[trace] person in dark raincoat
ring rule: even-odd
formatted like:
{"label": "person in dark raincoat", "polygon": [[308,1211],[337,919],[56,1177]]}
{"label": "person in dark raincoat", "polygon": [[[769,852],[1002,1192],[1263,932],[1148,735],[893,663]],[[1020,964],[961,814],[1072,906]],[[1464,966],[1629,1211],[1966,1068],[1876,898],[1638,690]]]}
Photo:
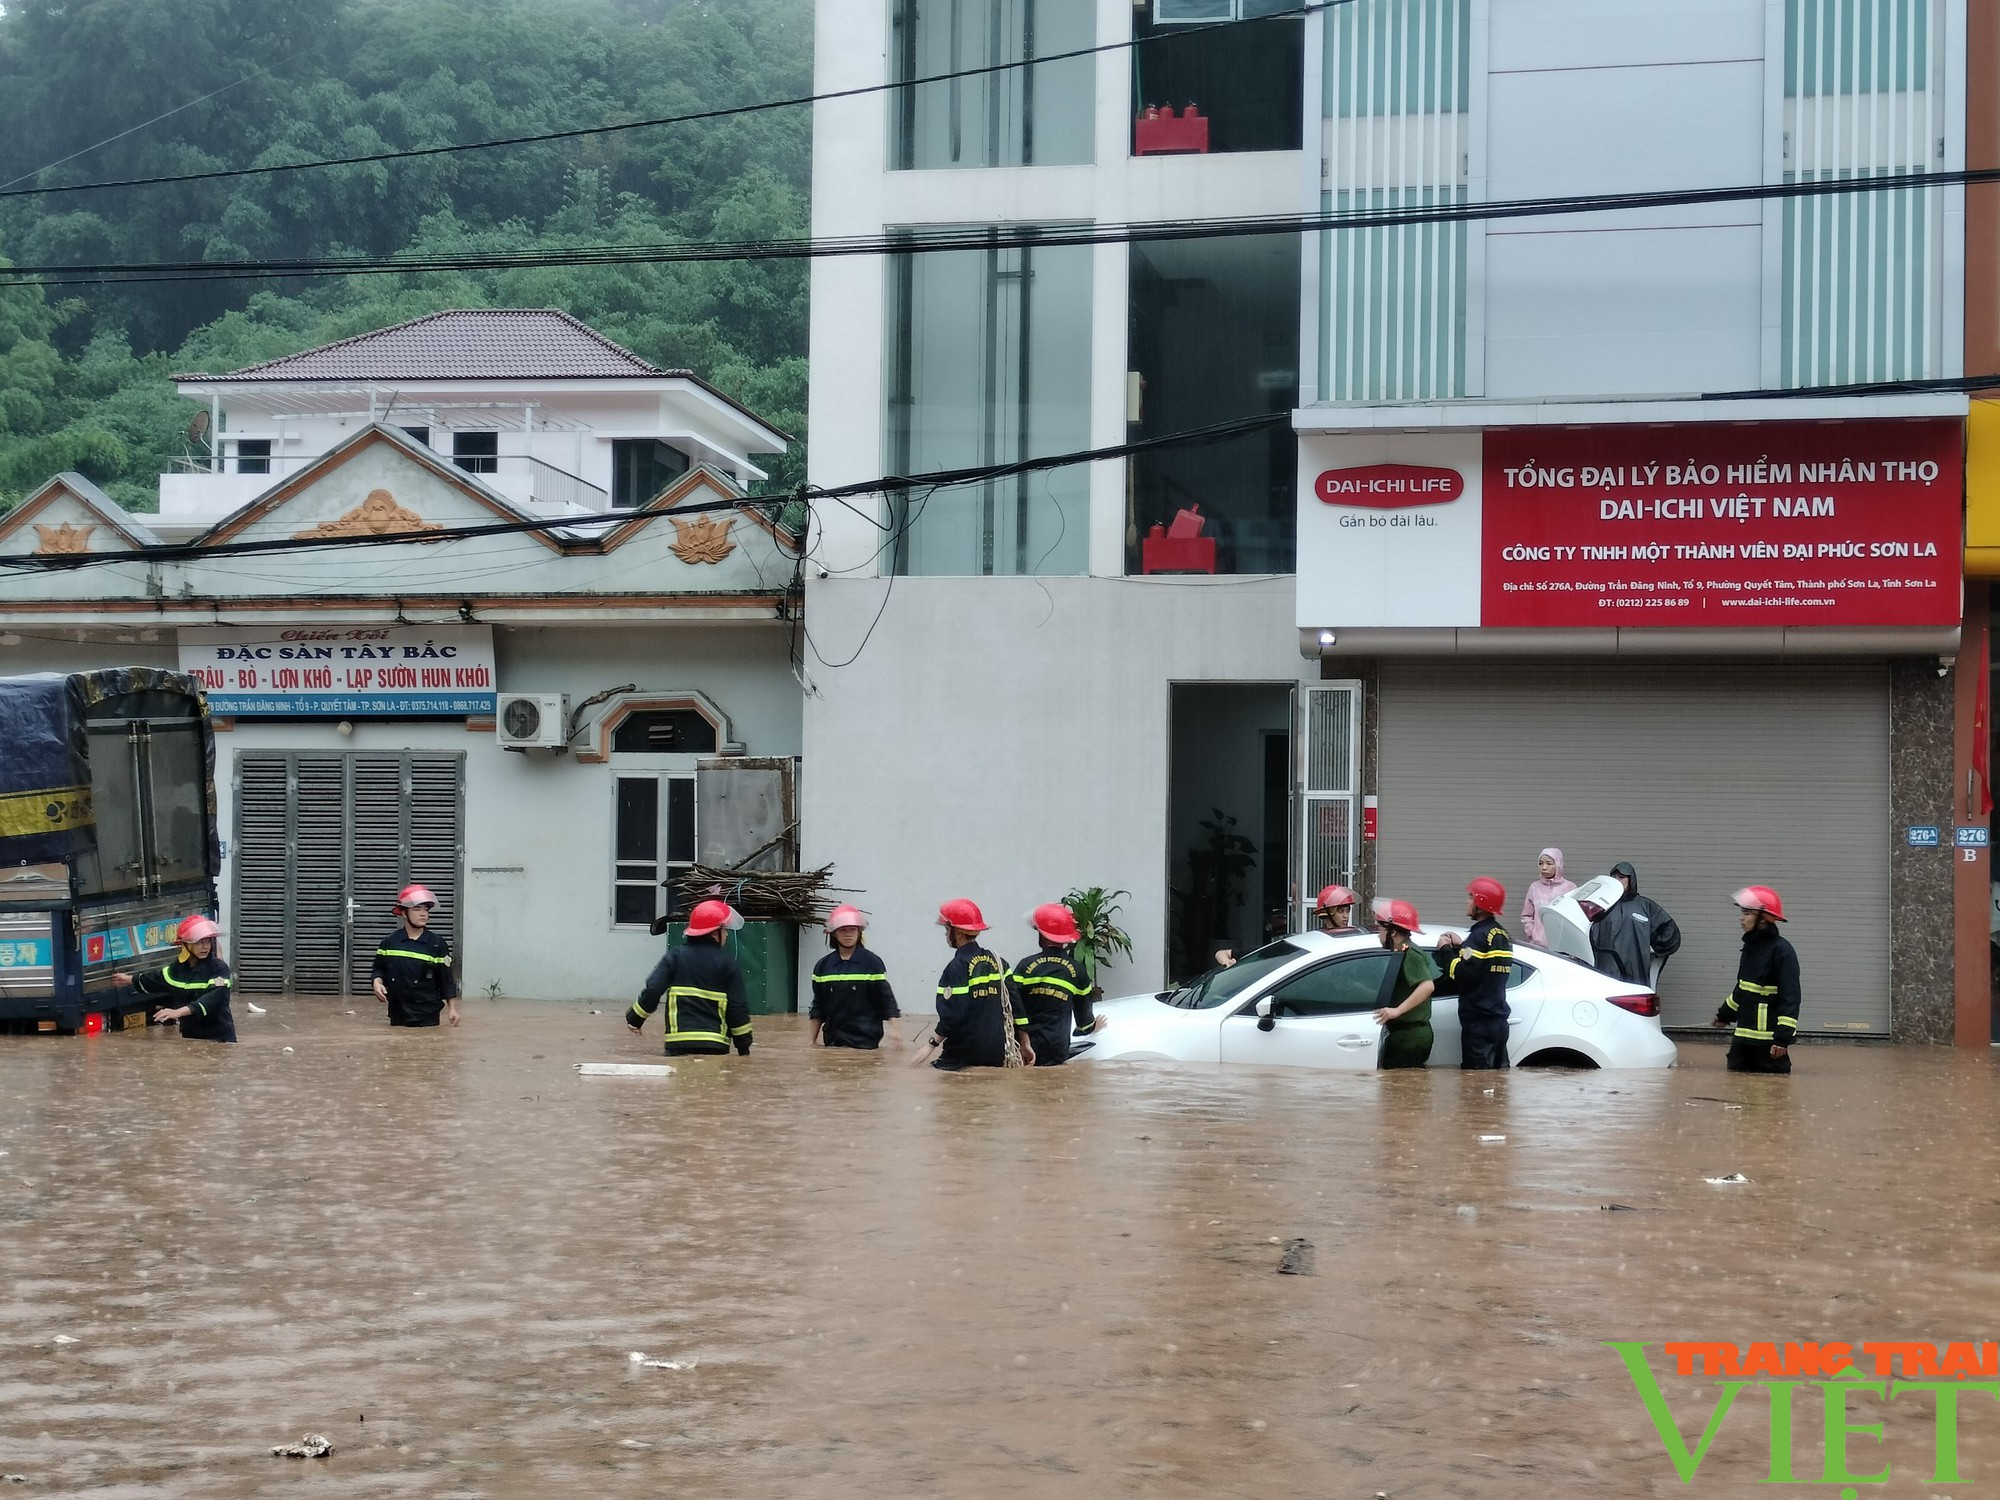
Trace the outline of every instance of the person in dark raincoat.
{"label": "person in dark raincoat", "polygon": [[1611,977],[1647,987],[1653,983],[1653,961],[1667,959],[1681,947],[1681,934],[1673,918],[1657,902],[1640,894],[1635,869],[1629,862],[1619,862],[1609,872],[1623,884],[1625,895],[1592,924],[1590,935],[1596,969]]}

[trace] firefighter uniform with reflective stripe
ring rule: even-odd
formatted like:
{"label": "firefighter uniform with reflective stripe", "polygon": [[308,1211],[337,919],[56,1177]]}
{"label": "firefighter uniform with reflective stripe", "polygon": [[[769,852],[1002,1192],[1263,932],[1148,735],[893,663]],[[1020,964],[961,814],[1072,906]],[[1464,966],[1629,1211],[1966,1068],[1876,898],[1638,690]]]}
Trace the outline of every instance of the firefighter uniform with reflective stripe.
{"label": "firefighter uniform with reflective stripe", "polygon": [[752,1027],[740,968],[734,954],[712,936],[690,937],[681,946],[669,949],[654,968],[625,1019],[635,1031],[665,1000],[664,1051],[669,1056],[727,1053],[733,1044],[738,1055],[748,1055],[752,1044]]}
{"label": "firefighter uniform with reflective stripe", "polygon": [[1799,967],[1794,948],[1775,926],[1765,921],[1744,934],[1737,983],[1716,1014],[1717,1023],[1733,1023],[1734,1029],[1727,1065],[1731,1071],[1790,1073],[1791,1056],[1773,1057],[1770,1050],[1774,1043],[1788,1049],[1795,1045],[1802,1003]]}
{"label": "firefighter uniform with reflective stripe", "polygon": [[132,976],[134,992],[161,1003],[156,1008],[190,1007],[190,1014],[179,1021],[180,1032],[183,1038],[230,1043],[238,1041],[230,1007],[231,983],[229,967],[216,951],[205,959],[194,959],[184,948],[179,956],[159,971]]}
{"label": "firefighter uniform with reflective stripe", "polygon": [[1074,945],[1044,945],[1041,951],[1017,966],[1009,977],[1015,1026],[1026,1031],[1037,1066],[1056,1066],[1068,1061],[1077,1005],[1086,1001],[1090,991],[1080,963],[1074,958]]}
{"label": "firefighter uniform with reflective stripe", "polygon": [[1450,959],[1447,972],[1457,988],[1463,1070],[1503,1069],[1509,1066],[1507,1046],[1510,1009],[1506,994],[1514,959],[1509,933],[1489,914],[1482,914]]}
{"label": "firefighter uniform with reflective stripe", "polygon": [[882,959],[859,944],[845,960],[836,949],[827,953],[815,966],[812,976],[813,991],[809,1019],[820,1023],[823,1046],[877,1050],[884,1038],[884,1021],[901,1016]]}
{"label": "firefighter uniform with reflective stripe", "polygon": [[413,937],[400,925],[377,945],[371,975],[382,982],[387,995],[388,1020],[392,1026],[437,1027],[446,1002],[458,997],[449,939],[428,927]]}
{"label": "firefighter uniform with reflective stripe", "polygon": [[941,1048],[933,1067],[954,1071],[972,1067],[1005,1067],[1007,1047],[1011,1045],[1003,1012],[1004,966],[997,957],[974,941],[958,947],[940,977],[936,997],[937,1021],[934,1029]]}

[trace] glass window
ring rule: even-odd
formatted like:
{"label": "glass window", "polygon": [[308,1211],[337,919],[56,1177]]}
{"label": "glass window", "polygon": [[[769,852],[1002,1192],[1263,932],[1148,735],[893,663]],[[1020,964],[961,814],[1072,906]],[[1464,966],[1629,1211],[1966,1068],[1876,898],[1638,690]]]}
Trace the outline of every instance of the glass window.
{"label": "glass window", "polygon": [[453,449],[454,463],[463,470],[474,473],[498,473],[498,431],[462,431],[453,434]]}
{"label": "glass window", "polygon": [[1219,1006],[1234,998],[1259,980],[1303,956],[1307,950],[1282,940],[1257,950],[1228,968],[1214,968],[1171,993],[1166,1002],[1181,1008],[1208,1009]]}
{"label": "glass window", "polygon": [[695,854],[695,786],[691,774],[621,776],[616,778],[614,846],[614,924],[645,927],[661,916],[677,915],[687,903],[668,884],[690,868]]}
{"label": "glass window", "polygon": [[268,474],[271,470],[272,441],[268,439],[257,440],[240,438],[237,442],[237,472],[247,474]]}
{"label": "glass window", "polygon": [[[1129,433],[1134,439],[1167,435],[1231,419],[1290,411],[1296,403],[1299,358],[1301,248],[1297,236],[1257,236],[1132,245],[1131,249],[1128,402]],[[1132,456],[1126,531],[1128,573],[1291,573],[1295,567],[1297,438],[1288,423],[1218,444],[1144,452]]]}
{"label": "glass window", "polygon": [[428,446],[430,439],[430,428],[426,424],[417,426],[402,426],[400,429],[417,444],[423,446]]}
{"label": "glass window", "polygon": [[689,469],[690,461],[687,455],[665,443],[651,439],[613,441],[613,480],[612,503],[615,508],[631,508],[646,504]]}
{"label": "glass window", "polygon": [[[902,88],[892,96],[890,161],[898,169],[1083,164],[1093,161],[1095,57],[1083,56],[1020,67],[997,67],[1090,48],[1095,42],[1095,5],[1086,0],[892,0],[892,65],[896,83],[936,76],[942,81]],[[941,76],[989,67],[999,70],[970,77]]]}
{"label": "glass window", "polygon": [[[1001,464],[1086,449],[1090,433],[1091,247],[1026,245],[896,256],[889,258],[887,444],[893,473],[910,474]],[[1080,465],[944,488],[891,491],[891,568],[897,572],[934,575],[1080,574],[1088,563],[1088,470]]]}
{"label": "glass window", "polygon": [[[1135,155],[1301,150],[1303,142],[1304,17],[1287,14],[1302,9],[1302,0],[1155,0],[1153,7],[1135,13],[1132,58]],[[1224,28],[1214,24],[1233,20],[1245,23]]]}
{"label": "glass window", "polygon": [[1326,963],[1283,982],[1272,993],[1274,1015],[1298,1017],[1352,1013],[1376,1008],[1395,955],[1385,950]]}

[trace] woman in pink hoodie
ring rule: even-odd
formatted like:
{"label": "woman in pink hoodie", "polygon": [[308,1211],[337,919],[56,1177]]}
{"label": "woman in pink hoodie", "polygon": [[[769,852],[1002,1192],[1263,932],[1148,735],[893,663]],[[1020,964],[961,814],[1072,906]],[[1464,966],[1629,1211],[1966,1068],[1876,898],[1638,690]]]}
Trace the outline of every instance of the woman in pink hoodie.
{"label": "woman in pink hoodie", "polygon": [[1577,889],[1576,884],[1564,878],[1563,855],[1560,849],[1551,847],[1543,849],[1538,858],[1539,878],[1528,887],[1521,912],[1524,938],[1537,946],[1546,946],[1546,938],[1541,918],[1541,909],[1567,892]]}

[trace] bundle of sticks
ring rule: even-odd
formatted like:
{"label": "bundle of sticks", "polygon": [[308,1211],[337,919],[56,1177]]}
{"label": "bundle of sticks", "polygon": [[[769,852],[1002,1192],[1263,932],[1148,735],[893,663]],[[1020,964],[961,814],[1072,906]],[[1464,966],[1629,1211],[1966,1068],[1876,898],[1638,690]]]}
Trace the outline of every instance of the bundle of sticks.
{"label": "bundle of sticks", "polygon": [[831,904],[827,897],[832,866],[806,871],[732,870],[697,864],[673,882],[678,893],[690,903],[712,898],[725,899],[747,919],[813,923],[821,920]]}

